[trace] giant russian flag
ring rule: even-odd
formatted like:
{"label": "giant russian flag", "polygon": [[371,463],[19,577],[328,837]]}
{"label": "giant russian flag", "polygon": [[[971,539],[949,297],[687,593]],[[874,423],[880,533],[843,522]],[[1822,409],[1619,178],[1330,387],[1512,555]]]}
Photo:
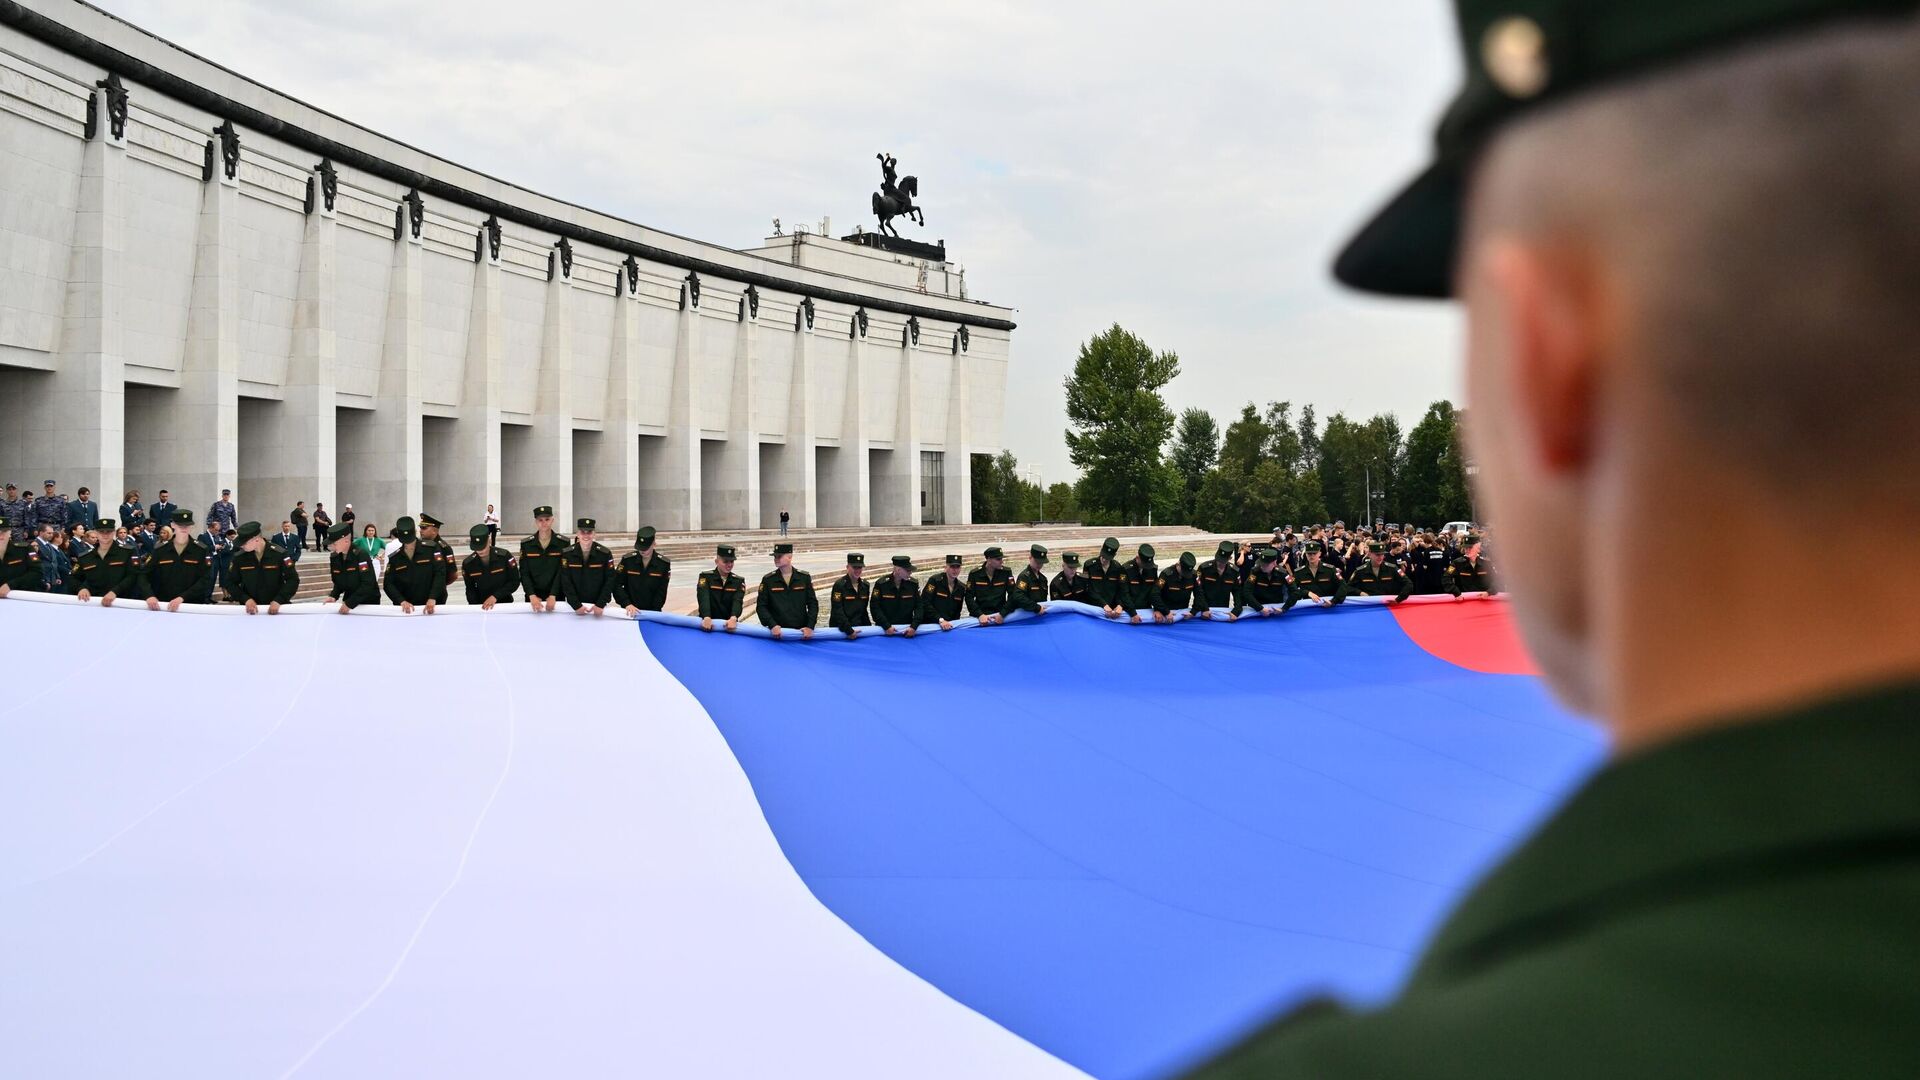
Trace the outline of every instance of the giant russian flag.
{"label": "giant russian flag", "polygon": [[20,689],[0,703],[0,1075],[41,1077],[1160,1076],[1176,1072],[1288,1004],[1326,992],[1364,1003],[1389,995],[1460,892],[1594,768],[1603,750],[1597,729],[1558,711],[1526,668],[1499,601],[1297,609],[1281,617],[1130,627],[1057,605],[1046,616],[907,639],[821,633],[812,644],[697,632],[672,615],[645,622],[455,608],[429,618],[300,606],[277,618],[218,608],[176,615],[18,596],[0,602],[0,635]]}

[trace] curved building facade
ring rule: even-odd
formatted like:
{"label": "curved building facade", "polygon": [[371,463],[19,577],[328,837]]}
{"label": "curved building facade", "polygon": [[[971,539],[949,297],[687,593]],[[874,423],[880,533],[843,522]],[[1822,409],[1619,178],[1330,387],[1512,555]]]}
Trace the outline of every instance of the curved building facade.
{"label": "curved building facade", "polygon": [[969,522],[970,454],[998,452],[1012,321],[1010,309],[967,300],[950,267],[911,244],[891,252],[816,236],[774,240],[751,252],[685,239],[550,198],[447,162],[275,92],[75,0],[0,0],[0,481],[88,488],[109,509],[132,487],[150,502],[160,487],[197,512],[230,487],[243,516],[276,523],[296,499],[354,505],[359,521],[382,524],[423,509],[463,528],[493,502],[512,530],[530,526],[530,508],[550,503],[563,523],[590,514],[607,530],[769,528],[784,507],[801,527]]}

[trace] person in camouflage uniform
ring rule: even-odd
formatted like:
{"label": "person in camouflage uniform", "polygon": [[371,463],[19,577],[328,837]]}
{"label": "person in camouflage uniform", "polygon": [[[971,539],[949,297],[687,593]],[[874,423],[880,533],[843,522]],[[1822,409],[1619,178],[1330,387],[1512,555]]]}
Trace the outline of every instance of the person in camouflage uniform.
{"label": "person in camouflage uniform", "polygon": [[829,625],[838,629],[850,639],[859,637],[858,627],[872,625],[869,608],[871,600],[872,586],[864,578],[864,553],[854,552],[847,556],[847,572],[833,583],[830,594]]}
{"label": "person in camouflage uniform", "polygon": [[671,562],[654,551],[656,532],[653,526],[644,526],[636,532],[635,550],[622,558],[616,570],[613,583],[613,600],[631,617],[642,611],[661,611],[666,600],[671,576]]}
{"label": "person in camouflage uniform", "polygon": [[4,497],[0,497],[0,518],[7,520],[17,539],[24,539],[34,534],[36,530],[32,527],[32,499],[22,495],[16,485],[10,483],[5,486]]}
{"label": "person in camouflage uniform", "polygon": [[736,559],[736,548],[732,545],[722,544],[717,546],[713,568],[699,573],[696,584],[697,611],[701,621],[701,630],[710,632],[713,628],[713,620],[717,618],[724,620],[724,631],[733,633],[743,612],[745,585],[744,578],[732,572]]}
{"label": "person in camouflage uniform", "polygon": [[774,546],[775,569],[763,577],[758,589],[757,614],[760,621],[777,640],[786,629],[799,629],[804,640],[811,640],[818,617],[817,597],[809,574],[792,566],[793,544],[781,543]]}
{"label": "person in camouflage uniform", "polygon": [[[920,604],[919,588],[913,576],[915,569],[908,555],[897,555],[892,558],[892,566],[889,575],[874,585],[869,606],[873,622],[883,627],[888,637],[900,633],[907,637],[915,636]],[[896,626],[904,625],[904,631],[896,630]]]}
{"label": "person in camouflage uniform", "polygon": [[235,535],[238,548],[229,567],[229,592],[233,599],[243,604],[249,614],[256,614],[263,603],[269,614],[278,614],[282,605],[292,601],[300,585],[299,574],[287,552],[268,542],[258,521],[250,521],[240,525]]}
{"label": "person in camouflage uniform", "polygon": [[491,540],[496,531],[483,524],[473,526],[468,533],[472,552],[461,565],[468,604],[491,610],[499,603],[512,603],[520,583],[518,571],[511,556],[500,550]]}
{"label": "person in camouflage uniform", "polygon": [[67,536],[70,517],[69,501],[63,496],[56,494],[56,482],[49,480],[44,482],[44,494],[32,501],[31,518],[36,532],[41,526],[52,525],[57,536]]}

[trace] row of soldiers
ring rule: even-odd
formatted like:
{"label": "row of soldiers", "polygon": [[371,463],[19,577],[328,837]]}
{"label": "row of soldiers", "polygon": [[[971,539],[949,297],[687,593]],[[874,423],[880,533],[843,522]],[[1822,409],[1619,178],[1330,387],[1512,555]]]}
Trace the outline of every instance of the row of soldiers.
{"label": "row of soldiers", "polygon": [[[182,603],[212,603],[215,584],[215,553],[192,536],[193,513],[179,508],[172,513],[172,535],[146,554],[115,542],[116,520],[100,518],[89,529],[90,548],[74,559],[68,582],[81,601],[99,598],[105,607],[121,600],[143,602],[149,609],[177,611]],[[299,575],[284,551],[268,541],[259,522],[245,522],[235,532],[235,548],[226,569],[228,599],[244,604],[250,614],[262,609],[276,614],[282,605],[291,602],[299,586]],[[41,556],[21,524],[9,516],[0,516],[0,598],[14,591],[44,591]]]}
{"label": "row of soldiers", "polygon": [[[1368,560],[1348,575],[1324,561],[1321,543],[1308,541],[1301,565],[1290,570],[1272,546],[1255,550],[1250,571],[1236,565],[1236,544],[1222,541],[1212,560],[1201,566],[1192,552],[1184,552],[1173,566],[1160,570],[1151,544],[1140,544],[1133,559],[1120,563],[1118,538],[1107,537],[1098,556],[1083,568],[1077,552],[1064,553],[1062,570],[1049,579],[1046,569],[1050,556],[1045,545],[1031,545],[1026,567],[1016,576],[1006,567],[1004,550],[997,546],[984,550],[982,565],[962,577],[963,557],[947,554],[943,571],[919,585],[910,556],[894,555],[890,573],[876,583],[866,580],[864,553],[849,553],[845,572],[829,590],[829,626],[853,638],[865,627],[882,627],[886,635],[914,636],[919,625],[938,625],[944,632],[963,614],[991,627],[1019,609],[1044,615],[1048,601],[1073,601],[1099,607],[1107,618],[1170,623],[1180,611],[1208,620],[1221,610],[1230,622],[1249,612],[1265,618],[1284,613],[1303,600],[1330,607],[1354,595],[1385,596],[1390,604],[1406,600],[1414,587],[1408,575],[1387,559],[1387,544],[1372,542]],[[756,616],[775,638],[792,629],[809,639],[818,620],[818,600],[810,574],[793,566],[793,545],[774,545],[775,569],[760,580]],[[695,589],[702,630],[712,631],[717,620],[731,633],[744,611],[746,580],[733,572],[737,548],[724,544],[718,546],[713,569],[701,572]],[[1480,538],[1471,535],[1445,578],[1449,593],[1497,592],[1491,567],[1480,556]]]}

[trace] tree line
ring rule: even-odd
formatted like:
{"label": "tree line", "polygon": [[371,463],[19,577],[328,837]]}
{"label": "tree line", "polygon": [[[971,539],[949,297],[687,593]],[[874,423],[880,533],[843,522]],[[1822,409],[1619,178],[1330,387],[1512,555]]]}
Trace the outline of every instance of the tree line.
{"label": "tree line", "polygon": [[1313,405],[1271,401],[1262,408],[1248,402],[1223,431],[1211,413],[1191,407],[1176,417],[1164,400],[1163,389],[1180,372],[1177,354],[1156,351],[1117,324],[1084,343],[1065,389],[1069,428],[1065,433],[1069,457],[1081,474],[1076,483],[1055,482],[1044,492],[1025,477],[1011,452],[973,459],[973,508],[975,521],[1080,520],[1090,524],[1186,523],[1217,532],[1262,532],[1277,525],[1373,519],[1431,525],[1474,518],[1459,435],[1460,412],[1448,401],[1434,402],[1409,432],[1389,413],[1358,421],[1338,412],[1320,423]]}

